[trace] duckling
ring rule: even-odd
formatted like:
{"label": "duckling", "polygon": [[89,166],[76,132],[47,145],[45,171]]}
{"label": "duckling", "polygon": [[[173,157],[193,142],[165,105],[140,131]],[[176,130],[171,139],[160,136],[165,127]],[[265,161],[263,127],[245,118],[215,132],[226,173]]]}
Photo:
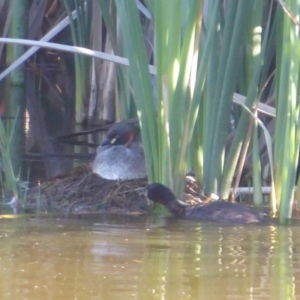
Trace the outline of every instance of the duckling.
{"label": "duckling", "polygon": [[263,221],[265,214],[252,208],[240,204],[227,202],[222,200],[215,201],[207,204],[190,205],[177,199],[171,191],[165,186],[159,183],[152,183],[147,188],[147,195],[150,200],[163,205],[168,208],[173,215],[190,219],[222,222],[229,223],[240,223],[238,224],[257,223]]}
{"label": "duckling", "polygon": [[107,133],[107,137],[97,149],[95,160],[93,162],[92,166],[93,172],[106,179],[113,180],[127,180],[147,177],[147,172],[145,164],[144,150],[142,144],[135,139],[135,132],[133,126],[124,122],[120,122],[110,128]]}

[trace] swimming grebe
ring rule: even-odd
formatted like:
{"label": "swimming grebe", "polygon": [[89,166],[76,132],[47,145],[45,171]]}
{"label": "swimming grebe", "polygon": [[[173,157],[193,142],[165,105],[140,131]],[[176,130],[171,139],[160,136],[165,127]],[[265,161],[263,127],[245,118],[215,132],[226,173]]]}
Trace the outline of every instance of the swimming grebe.
{"label": "swimming grebe", "polygon": [[215,201],[207,204],[190,205],[177,199],[171,191],[165,186],[159,183],[152,183],[147,188],[147,195],[150,200],[163,205],[168,208],[171,213],[177,216],[183,217],[191,219],[223,222],[244,224],[251,223],[258,223],[264,220],[265,214],[257,210],[240,204],[227,202],[222,200]]}

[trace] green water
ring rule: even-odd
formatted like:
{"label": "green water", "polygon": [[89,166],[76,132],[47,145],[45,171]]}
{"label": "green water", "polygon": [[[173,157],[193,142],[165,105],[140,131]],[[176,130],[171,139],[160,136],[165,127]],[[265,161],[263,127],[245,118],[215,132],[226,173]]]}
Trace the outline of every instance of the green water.
{"label": "green water", "polygon": [[10,220],[0,219],[0,299],[142,299],[300,299],[300,230],[298,225],[293,227],[266,226],[222,226],[218,224],[202,223],[170,219],[154,219],[142,217],[110,217],[101,215],[90,217],[23,218]]}

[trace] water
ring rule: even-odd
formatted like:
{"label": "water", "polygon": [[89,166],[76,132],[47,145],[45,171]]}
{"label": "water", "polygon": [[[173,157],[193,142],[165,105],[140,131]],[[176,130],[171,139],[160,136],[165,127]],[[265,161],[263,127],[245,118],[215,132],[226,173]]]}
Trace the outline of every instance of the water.
{"label": "water", "polygon": [[300,299],[300,231],[299,226],[281,227],[273,225],[255,226],[222,226],[218,224],[192,222],[181,220],[130,216],[124,217],[98,215],[91,217],[26,217],[9,220],[0,218],[0,299],[7,299],[144,299]]}

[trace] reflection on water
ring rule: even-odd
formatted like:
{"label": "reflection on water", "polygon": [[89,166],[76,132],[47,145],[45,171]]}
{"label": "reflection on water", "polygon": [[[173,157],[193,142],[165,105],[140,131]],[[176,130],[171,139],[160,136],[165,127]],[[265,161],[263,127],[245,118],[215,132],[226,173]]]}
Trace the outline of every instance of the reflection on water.
{"label": "reflection on water", "polygon": [[93,216],[82,218],[24,218],[13,220],[0,220],[0,293],[1,299],[177,299],[295,299],[300,296],[299,288],[300,276],[300,232],[299,226],[291,227],[265,226],[222,226],[218,224],[202,223],[170,219],[155,219],[140,217]]}

